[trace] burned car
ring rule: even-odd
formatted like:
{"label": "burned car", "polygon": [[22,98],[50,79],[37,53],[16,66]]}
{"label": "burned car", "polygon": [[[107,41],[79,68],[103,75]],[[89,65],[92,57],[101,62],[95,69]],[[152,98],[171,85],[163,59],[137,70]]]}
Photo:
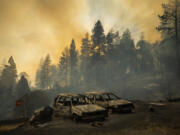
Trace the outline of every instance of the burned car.
{"label": "burned car", "polygon": [[117,112],[124,113],[133,112],[131,111],[135,108],[134,107],[133,103],[127,100],[124,100],[120,98],[114,94],[110,92],[88,92],[86,95],[92,102],[93,103],[101,106],[109,110],[109,112]]}
{"label": "burned car", "polygon": [[35,125],[42,124],[48,122],[52,120],[53,112],[53,108],[49,106],[44,107],[46,108],[40,109],[35,110],[33,116],[29,119],[31,120],[29,120],[31,125]]}
{"label": "burned car", "polygon": [[108,111],[104,108],[102,107],[91,103],[86,96],[85,96],[78,94],[60,94],[55,98],[54,105],[54,110],[56,115],[64,117],[71,117],[74,121],[85,120],[104,120],[108,115]]}

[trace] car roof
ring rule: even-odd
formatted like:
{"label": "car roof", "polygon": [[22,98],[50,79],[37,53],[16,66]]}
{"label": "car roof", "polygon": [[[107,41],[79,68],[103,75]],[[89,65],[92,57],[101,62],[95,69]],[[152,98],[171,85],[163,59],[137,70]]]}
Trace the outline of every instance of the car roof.
{"label": "car roof", "polygon": [[70,98],[75,97],[80,97],[82,95],[78,94],[66,93],[61,93],[57,96],[68,97]]}
{"label": "car roof", "polygon": [[112,94],[112,92],[87,92],[86,95],[97,95],[108,94]]}

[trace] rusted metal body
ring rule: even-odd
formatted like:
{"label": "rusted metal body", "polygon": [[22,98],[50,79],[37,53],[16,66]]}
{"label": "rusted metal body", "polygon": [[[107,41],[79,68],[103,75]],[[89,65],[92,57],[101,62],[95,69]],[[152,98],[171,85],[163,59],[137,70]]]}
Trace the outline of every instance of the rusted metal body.
{"label": "rusted metal body", "polygon": [[131,111],[135,108],[134,107],[133,103],[127,100],[124,100],[120,98],[114,94],[110,92],[90,92],[86,93],[86,95],[92,102],[93,103],[103,107],[109,110],[109,111],[116,112],[122,112],[124,113],[129,112],[133,112]]}
{"label": "rusted metal body", "polygon": [[54,103],[53,107],[54,105],[55,114],[56,116],[69,117],[74,118],[72,119],[76,121],[81,120],[92,120],[101,119],[101,120],[108,116],[108,111],[104,108],[102,107],[91,103],[86,96],[85,96],[78,94],[59,94],[55,99]]}

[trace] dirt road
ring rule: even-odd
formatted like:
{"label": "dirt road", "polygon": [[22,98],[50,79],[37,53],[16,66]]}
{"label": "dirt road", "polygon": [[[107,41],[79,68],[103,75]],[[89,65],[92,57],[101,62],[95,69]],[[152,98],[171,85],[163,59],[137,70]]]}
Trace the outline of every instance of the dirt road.
{"label": "dirt road", "polygon": [[6,135],[120,135],[118,134],[127,135],[180,135],[180,102],[172,103],[162,103],[166,105],[160,106],[153,106],[154,112],[150,112],[148,103],[140,102],[135,102],[135,108],[136,106],[135,112],[134,112],[130,114],[112,114],[109,118],[99,125],[95,123],[75,123],[70,120],[63,120],[61,119],[57,120],[53,120],[53,121],[40,126],[40,127],[35,128],[27,124],[13,131],[5,132],[0,132],[1,134]]}

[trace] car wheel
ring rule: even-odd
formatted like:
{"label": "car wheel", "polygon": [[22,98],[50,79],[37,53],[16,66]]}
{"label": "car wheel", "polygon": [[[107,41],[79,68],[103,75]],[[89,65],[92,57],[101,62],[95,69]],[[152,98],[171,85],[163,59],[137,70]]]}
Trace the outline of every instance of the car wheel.
{"label": "car wheel", "polygon": [[103,117],[99,120],[101,121],[105,121],[105,117]]}
{"label": "car wheel", "polygon": [[75,114],[73,114],[72,118],[74,122],[78,123],[79,121],[79,116],[78,116]]}
{"label": "car wheel", "polygon": [[135,111],[134,107],[133,109],[132,107],[130,110],[130,113],[134,113]]}
{"label": "car wheel", "polygon": [[110,108],[108,108],[108,115],[111,115],[113,112],[114,111]]}

